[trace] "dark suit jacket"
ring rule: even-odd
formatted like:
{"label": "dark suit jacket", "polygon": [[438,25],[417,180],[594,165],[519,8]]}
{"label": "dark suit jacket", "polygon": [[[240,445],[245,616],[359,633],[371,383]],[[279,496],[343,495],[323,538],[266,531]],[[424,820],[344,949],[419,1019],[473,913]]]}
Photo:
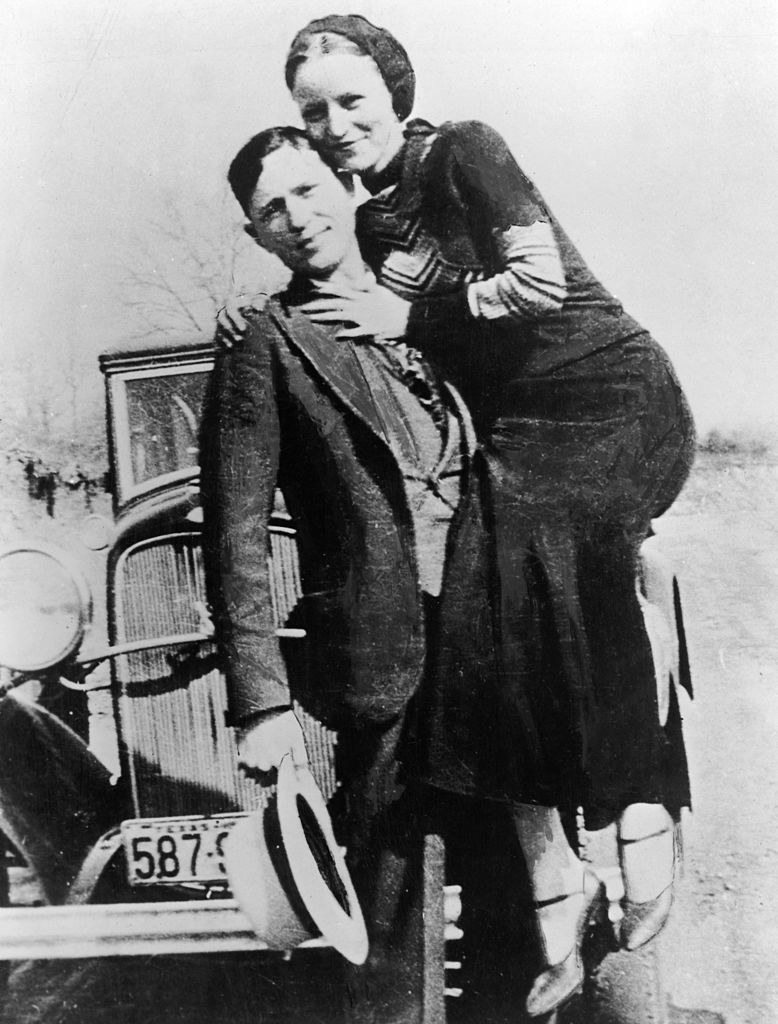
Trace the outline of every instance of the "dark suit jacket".
{"label": "dark suit jacket", "polygon": [[233,719],[241,723],[253,714],[290,702],[289,682],[273,624],[267,566],[267,529],[276,485],[280,486],[297,527],[306,621],[314,629],[310,645],[324,674],[317,682],[316,709],[335,725],[351,717],[378,724],[396,719],[418,687],[424,663],[424,624],[417,583],[412,527],[401,473],[383,438],[352,345],[333,342],[329,334],[295,312],[287,318],[276,305],[253,316],[245,340],[230,351],[217,354],[212,405],[205,418],[203,477],[212,600],[226,664]]}
{"label": "dark suit jacket", "polygon": [[[412,737],[401,757],[418,778],[451,790],[499,797],[516,792],[517,745],[533,758],[538,749],[534,735],[522,742],[526,710],[513,694],[505,711],[500,674],[496,669],[493,607],[494,565],[485,518],[489,515],[477,457],[468,461],[463,498],[450,531],[442,594],[433,643],[418,582],[412,523],[400,469],[385,440],[353,346],[274,300],[263,312],[253,313],[244,341],[217,354],[212,390],[204,419],[201,451],[206,554],[211,603],[224,656],[233,722],[246,722],[253,714],[290,703],[290,681],[300,702],[325,722],[356,735]],[[267,560],[267,531],[276,483],[281,487],[298,532],[304,600],[301,612],[308,633],[309,669],[292,680],[274,631]]]}

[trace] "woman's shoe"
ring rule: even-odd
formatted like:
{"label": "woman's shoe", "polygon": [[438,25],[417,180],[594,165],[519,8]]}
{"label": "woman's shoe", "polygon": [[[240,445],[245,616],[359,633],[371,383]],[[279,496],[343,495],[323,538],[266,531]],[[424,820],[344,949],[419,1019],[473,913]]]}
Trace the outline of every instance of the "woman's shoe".
{"label": "woman's shoe", "polygon": [[625,900],[623,904],[624,915],[620,926],[620,942],[622,947],[629,951],[634,951],[649,942],[661,931],[668,919],[673,899],[672,883],[658,897],[645,903],[635,903]]}
{"label": "woman's shoe", "polygon": [[581,951],[583,941],[589,927],[605,910],[606,903],[604,886],[593,872],[586,871],[583,880],[583,892],[560,897],[552,901],[545,901],[535,905],[538,911],[551,905],[560,905],[571,900],[571,908],[580,903],[579,897],[583,895],[574,930],[574,944],[568,955],[560,962],[546,968],[536,977],[526,1000],[526,1010],[529,1016],[538,1017],[551,1013],[575,994],[584,982],[584,967]]}
{"label": "woman's shoe", "polygon": [[667,922],[672,904],[676,861],[676,844],[675,827],[672,822],[668,826],[650,835],[631,839],[619,838],[620,859],[625,886],[625,897],[622,903],[623,915],[620,931],[620,943],[623,948],[630,951],[636,950],[650,941],[658,934]]}

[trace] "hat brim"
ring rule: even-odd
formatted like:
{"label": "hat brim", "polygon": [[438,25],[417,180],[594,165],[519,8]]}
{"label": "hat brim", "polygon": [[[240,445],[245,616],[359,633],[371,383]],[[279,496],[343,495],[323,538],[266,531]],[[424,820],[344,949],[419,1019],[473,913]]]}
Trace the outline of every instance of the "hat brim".
{"label": "hat brim", "polygon": [[278,816],[281,835],[293,880],[307,911],[329,944],[355,965],[365,963],[368,951],[368,939],[361,907],[345,862],[345,855],[335,839],[331,820],[322,795],[308,767],[296,766],[290,755],[282,760],[278,775]]}

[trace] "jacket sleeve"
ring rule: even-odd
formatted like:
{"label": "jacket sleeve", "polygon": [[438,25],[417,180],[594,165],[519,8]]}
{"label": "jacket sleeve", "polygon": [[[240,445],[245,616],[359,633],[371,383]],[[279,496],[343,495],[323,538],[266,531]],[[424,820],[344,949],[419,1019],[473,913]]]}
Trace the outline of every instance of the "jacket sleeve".
{"label": "jacket sleeve", "polygon": [[493,271],[486,279],[469,284],[461,293],[420,298],[412,303],[409,321],[409,334],[416,337],[461,326],[461,319],[527,321],[558,312],[566,297],[566,282],[562,262],[547,209],[531,182],[520,169],[501,135],[481,122],[464,122],[443,126],[424,163],[422,189],[425,204],[435,207],[438,221],[444,226],[446,221],[464,223],[484,265]]}
{"label": "jacket sleeve", "polygon": [[246,724],[254,715],[290,704],[290,695],[272,611],[268,557],[268,527],[278,470],[280,442],[280,424],[276,392],[272,338],[276,330],[263,312],[252,315],[244,341],[228,349],[218,345],[215,366],[201,431],[201,483],[204,518],[204,547],[208,594],[227,678],[230,724]]}

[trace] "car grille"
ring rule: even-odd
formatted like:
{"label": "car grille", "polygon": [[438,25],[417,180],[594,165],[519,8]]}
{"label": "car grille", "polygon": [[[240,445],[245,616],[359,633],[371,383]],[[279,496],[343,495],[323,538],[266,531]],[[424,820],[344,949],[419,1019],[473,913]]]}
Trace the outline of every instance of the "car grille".
{"label": "car grille", "polygon": [[[120,740],[136,816],[143,817],[250,810],[265,803],[270,789],[248,778],[238,769],[234,732],[224,723],[227,706],[225,679],[218,668],[214,645],[196,642],[189,647],[166,647],[124,655],[114,660]],[[124,552],[117,564],[114,594],[117,642],[201,632],[206,599],[200,538],[198,533],[182,533],[139,542]],[[301,593],[294,531],[288,527],[271,527],[271,578],[273,582],[273,605],[277,626],[283,626]],[[306,737],[311,769],[326,799],[336,787],[333,763],[334,734],[297,707]]]}

